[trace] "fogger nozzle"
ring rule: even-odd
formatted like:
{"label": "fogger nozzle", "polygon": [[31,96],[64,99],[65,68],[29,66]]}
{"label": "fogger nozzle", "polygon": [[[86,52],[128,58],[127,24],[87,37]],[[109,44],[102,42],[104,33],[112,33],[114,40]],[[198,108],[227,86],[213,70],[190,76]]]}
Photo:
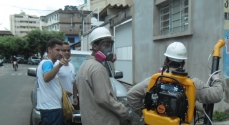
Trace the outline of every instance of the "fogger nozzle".
{"label": "fogger nozzle", "polygon": [[222,39],[220,39],[220,41],[219,39],[217,43],[214,47],[213,52],[213,56],[216,56],[221,57],[220,50],[220,48],[224,46],[225,45],[225,41]]}

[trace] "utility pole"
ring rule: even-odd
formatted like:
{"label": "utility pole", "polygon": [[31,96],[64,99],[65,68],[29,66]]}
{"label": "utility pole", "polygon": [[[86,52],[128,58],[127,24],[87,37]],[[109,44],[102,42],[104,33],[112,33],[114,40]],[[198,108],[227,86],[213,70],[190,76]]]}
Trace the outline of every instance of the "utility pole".
{"label": "utility pole", "polygon": [[80,9],[81,13],[80,11],[80,14],[82,18],[82,31],[81,35],[85,34],[84,33],[84,12],[83,8],[86,6],[84,4]]}

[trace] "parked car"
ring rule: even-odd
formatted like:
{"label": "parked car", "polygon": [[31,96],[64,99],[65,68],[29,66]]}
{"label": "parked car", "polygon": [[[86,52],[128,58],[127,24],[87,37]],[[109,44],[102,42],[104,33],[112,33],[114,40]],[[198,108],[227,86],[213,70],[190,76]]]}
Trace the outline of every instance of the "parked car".
{"label": "parked car", "polygon": [[2,58],[0,58],[0,66],[3,66],[4,59]]}
{"label": "parked car", "polygon": [[[118,100],[124,104],[127,105],[127,97],[126,99],[127,92],[126,88],[118,81],[115,79],[121,78],[123,77],[123,73],[120,71],[115,71],[114,73],[109,62],[104,62],[103,64],[106,68],[108,71],[112,85],[114,91]],[[31,97],[33,108],[32,107],[31,120],[31,124],[34,125],[40,125],[41,123],[40,112],[36,109],[37,97],[36,93],[37,89],[37,84],[36,79],[34,84],[35,84],[34,88],[31,93]],[[91,52],[87,51],[81,51],[71,50],[71,63],[74,65],[76,73],[77,76],[77,72],[85,59],[87,58],[87,56],[91,55]],[[81,123],[81,117],[80,110],[75,110],[72,116],[72,121],[75,123]],[[27,74],[30,76],[35,76],[36,78],[36,68],[28,68]],[[131,123],[131,119],[129,119],[130,125]]]}
{"label": "parked car", "polygon": [[35,64],[39,64],[40,63],[40,59],[39,58],[34,56],[30,56],[28,59],[28,64],[32,64],[31,65]]}
{"label": "parked car", "polygon": [[28,63],[28,59],[27,61],[24,57],[20,58],[18,60],[19,65],[20,64],[27,64]]}

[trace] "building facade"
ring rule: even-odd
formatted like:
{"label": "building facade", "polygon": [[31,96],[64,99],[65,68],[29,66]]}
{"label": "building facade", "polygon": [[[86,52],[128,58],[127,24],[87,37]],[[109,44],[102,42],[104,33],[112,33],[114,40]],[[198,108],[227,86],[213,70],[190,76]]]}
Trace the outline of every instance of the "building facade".
{"label": "building facade", "polygon": [[22,12],[19,14],[10,15],[10,29],[13,35],[16,36],[22,37],[26,35],[27,35],[28,32],[35,29],[40,27],[40,21],[39,17],[38,17],[35,15],[29,15],[23,12]]}
{"label": "building facade", "polygon": [[[86,29],[92,26],[90,20],[84,21],[84,26],[82,22],[82,17],[90,13],[90,11],[83,11],[79,10],[76,6],[65,6],[65,8],[64,10],[60,9],[53,12],[45,16],[42,16],[40,17],[41,21],[41,26],[42,30],[55,31],[59,31],[64,32],[66,36],[65,41],[71,42],[69,43],[72,44],[76,43],[80,41],[80,35],[83,30],[83,28]],[[72,49],[74,49],[73,47]]]}
{"label": "building facade", "polygon": [[[225,27],[225,13],[229,12],[225,7],[229,0],[219,0],[221,1],[210,0],[151,0],[147,2],[143,2],[140,0],[134,0],[134,11],[132,25],[132,29],[133,33],[132,37],[133,41],[133,71],[134,85],[158,71],[158,68],[162,66],[165,58],[164,54],[168,45],[173,42],[178,41],[183,43],[187,49],[187,59],[185,63],[185,69],[189,76],[199,77],[203,82],[207,82],[210,74],[211,74],[211,68],[212,58],[209,59],[215,45],[219,39],[223,39],[226,41],[226,45],[221,50],[221,57],[219,65],[219,68],[221,76],[225,81],[225,98],[219,103],[215,104],[214,110],[223,111],[227,110],[229,107],[229,98],[228,94],[229,90],[226,86],[229,86],[228,64],[224,62],[229,60],[228,55],[225,51],[228,45],[227,35]],[[214,9],[209,9],[209,6],[213,6]]]}
{"label": "building facade", "polygon": [[[131,17],[123,18],[128,14],[125,12],[121,12],[117,15],[108,19],[105,23],[101,25],[107,27],[112,33],[115,40],[114,51],[117,55],[117,60],[115,63],[115,70],[123,71],[124,76],[122,80],[130,84],[137,84],[146,78],[149,77],[158,72],[158,68],[162,66],[165,58],[164,54],[168,45],[173,42],[176,41],[182,42],[187,48],[187,55],[188,59],[186,60],[185,69],[189,76],[199,77],[203,82],[207,82],[209,75],[211,72],[211,58],[209,58],[215,45],[219,39],[223,39],[226,41],[226,45],[221,50],[222,54],[220,59],[219,68],[221,76],[225,81],[225,98],[219,103],[215,104],[214,110],[223,111],[229,109],[229,87],[227,87],[229,84],[229,32],[229,15],[229,1],[227,0],[222,1],[208,0],[151,0],[143,3],[142,0],[134,0],[131,13]],[[84,40],[81,44],[82,48],[85,48],[89,49],[88,40],[89,42],[89,35],[84,37]],[[214,6],[214,9],[208,9],[209,6]]]}
{"label": "building facade", "polygon": [[113,6],[114,5],[116,4],[119,5],[127,6],[125,5],[131,6],[133,4],[133,0],[90,0],[90,8],[91,10],[95,10],[95,9],[99,8],[99,12],[104,9],[108,4],[109,6],[109,4]]}

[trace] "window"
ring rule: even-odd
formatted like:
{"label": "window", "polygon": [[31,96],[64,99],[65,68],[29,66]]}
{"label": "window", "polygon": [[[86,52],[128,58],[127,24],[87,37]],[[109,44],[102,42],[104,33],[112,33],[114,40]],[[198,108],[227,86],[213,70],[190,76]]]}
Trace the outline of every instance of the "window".
{"label": "window", "polygon": [[175,33],[184,31],[188,29],[188,0],[171,0],[170,2],[160,6],[160,27],[161,35],[163,35],[171,33]]}
{"label": "window", "polygon": [[70,43],[74,43],[74,38],[68,38],[68,40]]}
{"label": "window", "polygon": [[192,0],[155,0],[155,6],[153,10],[153,19],[154,17],[153,26],[153,39],[156,40],[169,38],[183,36],[192,35],[191,18],[191,4]]}
{"label": "window", "polygon": [[59,15],[57,13],[57,22],[59,19]]}
{"label": "window", "polygon": [[229,13],[228,12],[224,12],[224,14],[225,20],[229,20]]}
{"label": "window", "polygon": [[75,54],[71,54],[71,62],[75,68],[75,70],[76,76],[79,69],[82,64],[87,58],[88,55],[81,54],[83,55]]}
{"label": "window", "polygon": [[32,57],[32,59],[40,59],[37,57]]}

